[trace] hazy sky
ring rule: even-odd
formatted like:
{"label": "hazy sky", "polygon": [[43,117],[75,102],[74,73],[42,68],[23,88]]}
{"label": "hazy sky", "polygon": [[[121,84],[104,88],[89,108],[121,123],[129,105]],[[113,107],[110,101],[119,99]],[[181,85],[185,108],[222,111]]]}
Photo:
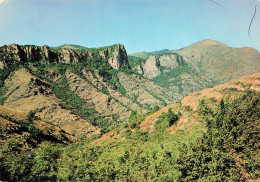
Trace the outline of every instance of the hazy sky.
{"label": "hazy sky", "polygon": [[240,47],[247,46],[256,48],[260,51],[260,6],[257,7],[257,12],[251,28],[251,39],[248,35],[248,27],[254,12],[255,5],[260,4],[259,0],[214,0],[222,6],[218,5],[209,0],[0,0],[0,45],[13,43],[24,44],[56,46],[67,43],[75,44],[90,47],[98,47],[112,45],[118,43],[124,44],[128,53],[158,50],[166,48],[171,49],[178,49],[204,39],[211,39],[219,41],[233,47]]}

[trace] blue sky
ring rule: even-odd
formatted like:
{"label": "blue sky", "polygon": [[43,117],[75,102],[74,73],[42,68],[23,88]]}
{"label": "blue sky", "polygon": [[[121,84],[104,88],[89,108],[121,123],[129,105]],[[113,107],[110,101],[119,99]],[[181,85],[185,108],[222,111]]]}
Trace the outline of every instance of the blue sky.
{"label": "blue sky", "polygon": [[67,43],[75,44],[90,47],[98,47],[112,45],[118,43],[124,44],[128,53],[143,51],[151,51],[163,49],[178,49],[204,39],[211,39],[216,40],[233,47],[242,47],[244,46],[253,47],[260,50],[260,6],[258,6],[256,15],[251,28],[251,39],[248,35],[248,27],[254,12],[255,5],[260,4],[259,0],[214,0],[222,5],[219,6],[209,0],[7,0],[0,0],[0,45],[15,43],[21,44],[42,45],[56,46]]}

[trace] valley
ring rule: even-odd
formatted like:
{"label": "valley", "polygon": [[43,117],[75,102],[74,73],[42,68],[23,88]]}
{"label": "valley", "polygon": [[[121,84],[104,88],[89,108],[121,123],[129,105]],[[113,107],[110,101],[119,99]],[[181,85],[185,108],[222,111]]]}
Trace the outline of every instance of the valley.
{"label": "valley", "polygon": [[[120,181],[230,181],[259,180],[259,142],[260,96],[260,54],[255,48],[233,48],[213,40],[204,40],[178,50],[165,50],[150,52],[140,52],[128,55],[125,47],[121,44],[98,48],[90,48],[69,44],[56,47],[11,44],[0,47],[0,154],[1,170],[0,180],[23,181]],[[29,151],[33,155],[33,159],[26,157]]]}

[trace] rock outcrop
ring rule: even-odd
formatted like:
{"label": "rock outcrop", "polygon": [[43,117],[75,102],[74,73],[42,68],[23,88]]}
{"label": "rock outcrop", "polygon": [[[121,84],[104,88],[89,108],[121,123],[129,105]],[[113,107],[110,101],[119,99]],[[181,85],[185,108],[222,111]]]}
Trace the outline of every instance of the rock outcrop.
{"label": "rock outcrop", "polygon": [[166,72],[181,66],[183,65],[183,61],[182,57],[175,54],[166,54],[159,56],[158,60],[160,65],[163,69],[163,72]]}
{"label": "rock outcrop", "polygon": [[147,77],[148,78],[152,78],[158,76],[161,72],[159,68],[157,67],[160,66],[160,61],[159,63],[158,57],[154,56],[149,56],[149,58],[148,58],[143,66],[143,70],[144,72],[143,76]]}
{"label": "rock outcrop", "polygon": [[159,75],[164,72],[167,72],[178,67],[181,67],[183,64],[183,58],[180,56],[176,54],[162,54],[164,55],[156,56],[152,55],[148,57],[144,64],[138,65],[134,68],[135,70],[136,71],[145,77],[150,78],[150,79],[155,77]]}
{"label": "rock outcrop", "polygon": [[127,54],[125,49],[123,45],[116,45],[114,51],[112,51],[112,57],[109,58],[108,61],[113,68],[116,69],[120,69],[125,67],[126,68],[130,68],[128,61]]}
{"label": "rock outcrop", "polygon": [[11,45],[1,47],[1,53],[3,54],[0,60],[4,66],[9,66],[15,63],[20,62],[38,62],[47,64],[53,62],[57,62],[58,60],[58,58],[54,51],[52,50],[47,46],[40,46],[42,47],[28,45],[26,46],[22,46],[15,44],[9,44]]}
{"label": "rock outcrop", "polygon": [[0,47],[0,68],[3,68],[5,66],[9,66],[15,63],[20,62],[38,62],[46,64],[62,62],[63,63],[71,63],[89,61],[96,55],[96,60],[106,59],[113,69],[130,68],[128,61],[127,54],[125,49],[123,45],[118,44],[111,46],[101,48],[93,49],[82,49],[78,50],[72,49],[67,49],[63,48],[59,50],[52,49],[47,46],[38,46],[28,45],[22,46],[15,44],[11,44],[7,46]]}

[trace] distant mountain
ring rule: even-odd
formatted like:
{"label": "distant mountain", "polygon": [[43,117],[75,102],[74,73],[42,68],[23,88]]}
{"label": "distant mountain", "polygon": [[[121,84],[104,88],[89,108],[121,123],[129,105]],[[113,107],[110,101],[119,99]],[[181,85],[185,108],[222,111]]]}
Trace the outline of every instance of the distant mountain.
{"label": "distant mountain", "polygon": [[148,58],[150,54],[147,52],[136,52],[138,53],[131,54],[128,56],[132,56],[143,59],[147,59]]}
{"label": "distant mountain", "polygon": [[156,56],[164,54],[172,53],[175,51],[167,49],[163,49],[161,50],[149,52],[139,52],[132,54],[128,55],[131,56],[137,57],[142,59],[146,59],[151,55],[158,55]]}
{"label": "distant mountain", "polygon": [[88,48],[83,46],[71,44],[65,44],[55,47],[51,47],[54,49],[58,49],[56,50],[63,49],[88,49]]}
{"label": "distant mountain", "polygon": [[211,40],[205,40],[194,44],[177,51],[178,54],[182,55],[184,59],[191,67],[195,67],[206,75],[208,78],[217,83],[223,83],[229,81],[229,80],[238,78],[244,75],[255,73],[260,71],[260,53],[256,49],[247,47],[237,48],[233,48],[219,42]]}

